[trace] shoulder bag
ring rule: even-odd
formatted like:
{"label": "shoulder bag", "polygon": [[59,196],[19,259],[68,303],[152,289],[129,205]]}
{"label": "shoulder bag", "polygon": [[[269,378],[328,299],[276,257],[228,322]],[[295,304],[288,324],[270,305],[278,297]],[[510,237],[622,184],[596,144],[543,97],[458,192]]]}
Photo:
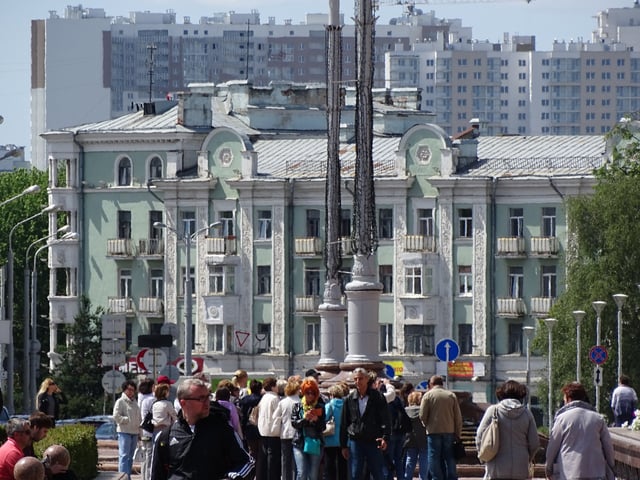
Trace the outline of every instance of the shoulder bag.
{"label": "shoulder bag", "polygon": [[494,410],[491,421],[488,427],[483,433],[478,452],[478,458],[481,462],[485,463],[493,459],[497,455],[499,448],[499,435],[497,410],[497,406]]}

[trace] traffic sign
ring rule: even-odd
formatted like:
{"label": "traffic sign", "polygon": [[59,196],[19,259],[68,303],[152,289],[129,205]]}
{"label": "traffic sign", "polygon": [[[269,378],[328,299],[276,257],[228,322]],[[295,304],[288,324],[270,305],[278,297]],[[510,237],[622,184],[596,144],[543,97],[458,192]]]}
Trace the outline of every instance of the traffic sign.
{"label": "traffic sign", "polygon": [[102,338],[106,339],[121,338],[126,338],[126,318],[124,314],[104,314],[102,317]]}
{"label": "traffic sign", "polygon": [[594,370],[594,385],[596,386],[600,386],[600,388],[603,384],[603,370],[601,366],[599,365],[595,365]]}
{"label": "traffic sign", "polygon": [[117,370],[110,370],[105,373],[102,378],[102,385],[104,389],[108,394],[120,393],[122,384],[126,379],[124,374]]}
{"label": "traffic sign", "polygon": [[141,358],[140,362],[143,367],[148,371],[153,371],[155,374],[155,371],[160,369],[167,364],[167,356],[162,350],[158,349],[147,349]]}
{"label": "traffic sign", "polygon": [[435,352],[438,359],[445,362],[454,361],[459,355],[460,350],[458,344],[452,339],[448,338],[444,338],[436,344]]}
{"label": "traffic sign", "polygon": [[605,346],[597,345],[590,348],[589,354],[589,358],[591,362],[597,365],[600,365],[606,362],[608,358],[608,353]]}

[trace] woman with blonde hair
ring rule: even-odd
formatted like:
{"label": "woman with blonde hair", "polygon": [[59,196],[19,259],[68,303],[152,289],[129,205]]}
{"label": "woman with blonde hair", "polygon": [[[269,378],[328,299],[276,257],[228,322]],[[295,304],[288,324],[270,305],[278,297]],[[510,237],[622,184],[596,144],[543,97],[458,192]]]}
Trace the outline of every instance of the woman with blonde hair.
{"label": "woman with blonde hair", "polygon": [[248,380],[248,374],[244,369],[239,369],[235,371],[231,381],[232,384],[239,389],[239,398],[244,397],[248,392],[247,386]]}
{"label": "woman with blonde hair", "polygon": [[159,432],[171,426],[177,418],[177,414],[173,405],[168,399],[170,389],[170,385],[166,384],[157,384],[154,389],[154,395],[156,399],[152,406],[151,412],[152,411],[154,430],[154,436]]}
{"label": "woman with blonde hair", "polygon": [[323,432],[326,426],[325,415],[325,405],[320,395],[317,381],[312,377],[307,377],[303,382],[300,388],[302,396],[301,402],[294,404],[291,417],[292,426],[296,429],[293,441],[293,451],[297,472],[296,480],[317,480],[319,475],[320,463],[324,441]]}
{"label": "woman with blonde hair", "polygon": [[50,416],[55,421],[59,419],[60,411],[60,405],[66,403],[66,398],[61,390],[53,379],[48,377],[44,379],[40,386],[36,399],[37,410]]}
{"label": "woman with blonde hair", "polygon": [[413,391],[407,395],[407,401],[408,405],[405,409],[407,416],[411,419],[412,429],[407,435],[405,442],[403,446],[406,451],[405,468],[405,476],[404,480],[409,480],[413,479],[413,474],[417,463],[419,467],[419,476],[420,480],[427,480],[428,476],[428,455],[426,431],[419,417],[420,406],[422,398],[422,393],[418,391]]}

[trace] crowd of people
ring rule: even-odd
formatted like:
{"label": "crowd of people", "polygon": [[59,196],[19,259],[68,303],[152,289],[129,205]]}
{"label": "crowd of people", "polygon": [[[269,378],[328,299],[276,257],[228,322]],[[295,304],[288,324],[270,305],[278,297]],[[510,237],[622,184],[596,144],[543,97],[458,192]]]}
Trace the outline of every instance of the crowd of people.
{"label": "crowd of people", "polygon": [[[457,480],[454,444],[462,436],[462,416],[457,396],[445,388],[442,376],[431,376],[426,392],[416,391],[411,383],[398,383],[357,367],[352,373],[353,387],[344,382],[333,383],[324,393],[320,388],[320,372],[314,369],[282,380],[271,376],[250,380],[246,371],[238,370],[232,378],[219,381],[214,391],[204,373],[184,380],[176,388],[167,376],[123,383],[121,396],[114,404],[113,415],[118,431],[119,471],[131,476],[136,449],[142,454],[142,480],[171,480],[183,478],[282,480],[413,480],[416,469],[420,480]],[[612,480],[616,477],[613,449],[607,423],[590,405],[584,385],[574,382],[562,386],[563,404],[553,419],[546,455],[545,474],[548,479],[590,478]],[[478,450],[491,429],[495,429],[499,446],[485,465],[485,479],[506,479],[523,480],[532,478],[531,466],[540,447],[535,419],[526,405],[527,387],[511,379],[496,388],[498,403],[487,408],[475,434]],[[8,439],[0,448],[0,480],[74,480],[69,452],[62,444],[48,447],[41,460],[35,457],[33,444],[45,437],[54,424],[64,397],[52,379],[46,378],[38,394],[38,410],[27,420],[12,418],[5,427]],[[610,400],[616,426],[630,422],[629,412],[637,407],[637,396],[626,376],[622,376]]]}

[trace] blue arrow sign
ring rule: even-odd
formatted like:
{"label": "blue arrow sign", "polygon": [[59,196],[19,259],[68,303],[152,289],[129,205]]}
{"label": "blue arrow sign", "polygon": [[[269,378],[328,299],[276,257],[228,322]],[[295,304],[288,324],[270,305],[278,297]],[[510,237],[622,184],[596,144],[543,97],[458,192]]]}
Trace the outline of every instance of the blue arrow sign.
{"label": "blue arrow sign", "polygon": [[448,338],[444,338],[438,342],[435,349],[435,353],[438,359],[445,362],[453,361],[459,356],[460,350],[458,344],[452,339]]}

